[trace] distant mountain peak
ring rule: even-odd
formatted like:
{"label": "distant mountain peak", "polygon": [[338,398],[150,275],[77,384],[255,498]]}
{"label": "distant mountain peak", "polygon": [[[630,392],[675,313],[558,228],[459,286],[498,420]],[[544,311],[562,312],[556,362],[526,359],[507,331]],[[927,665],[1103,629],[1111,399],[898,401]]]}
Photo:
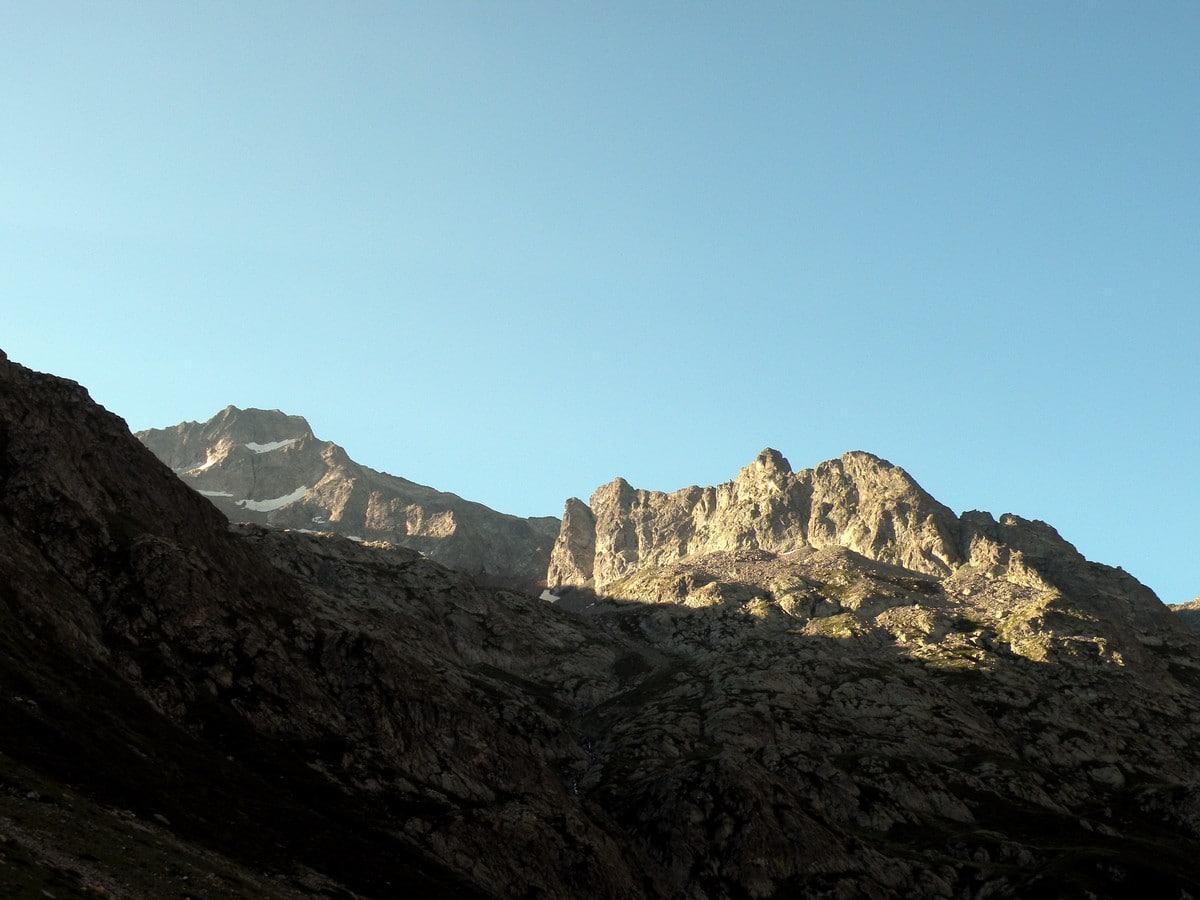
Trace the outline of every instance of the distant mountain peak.
{"label": "distant mountain peak", "polygon": [[243,409],[230,405],[205,422],[184,422],[172,427],[141,432],[136,436],[180,477],[235,521],[248,521],[306,531],[331,531],[358,540],[380,540],[414,549],[483,581],[538,593],[559,523],[555,518],[525,519],[500,513],[462,498],[371,469],[352,460],[341,446],[316,438],[306,418],[273,409]]}

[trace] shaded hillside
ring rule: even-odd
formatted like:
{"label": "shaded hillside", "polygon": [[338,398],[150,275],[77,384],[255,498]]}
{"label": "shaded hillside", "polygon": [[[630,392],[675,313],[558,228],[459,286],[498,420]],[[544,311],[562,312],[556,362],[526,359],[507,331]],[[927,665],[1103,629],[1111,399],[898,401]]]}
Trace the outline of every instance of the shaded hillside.
{"label": "shaded hillside", "polygon": [[[365,548],[340,538],[231,533],[223,517],[134,440],[120,420],[95,406],[76,384],[31,372],[0,360],[0,543],[4,576],[0,652],[0,773],[6,788],[5,855],[17,865],[0,870],[0,881],[20,892],[44,884],[102,887],[121,897],[199,896],[392,895],[405,888],[434,896],[507,895],[510,890],[569,895],[585,884],[602,896],[636,896],[655,871],[613,826],[570,794],[561,770],[585,758],[564,729],[519,688],[522,678],[492,666],[486,643],[505,632],[551,661],[585,640],[568,626],[539,627],[553,608],[521,595],[489,593],[411,551]],[[263,553],[265,541],[282,565],[306,576],[282,572]],[[602,653],[594,680],[607,683]],[[357,574],[331,576],[341,566]]]}

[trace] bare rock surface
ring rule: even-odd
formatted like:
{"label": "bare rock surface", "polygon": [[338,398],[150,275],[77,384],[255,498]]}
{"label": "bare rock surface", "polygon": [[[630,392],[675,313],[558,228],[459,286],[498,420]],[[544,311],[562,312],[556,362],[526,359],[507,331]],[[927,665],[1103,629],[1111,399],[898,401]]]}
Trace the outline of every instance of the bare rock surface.
{"label": "bare rock surface", "polygon": [[[0,885],[9,896],[248,897],[974,898],[1192,896],[1200,877],[1200,638],[1127,573],[1085,560],[1049,526],[1014,516],[953,515],[894,467],[861,453],[796,474],[778,454],[763,454],[730,485],[659,495],[613,481],[589,504],[569,502],[553,562],[560,603],[487,587],[406,547],[252,523],[231,525],[73,383],[29,372],[0,357]],[[283,431],[235,435],[240,444],[286,441]]]}
{"label": "bare rock surface", "polygon": [[383,540],[413,549],[476,578],[481,583],[539,593],[560,520],[550,517],[525,519],[500,513],[480,504],[357,464],[339,445],[315,437],[306,419],[275,410],[239,409],[231,405],[206,422],[184,422],[172,427],[139,432],[137,437],[184,480],[234,521],[247,521],[313,531],[329,531],[359,540]]}
{"label": "bare rock surface", "polygon": [[594,525],[588,534],[587,516],[575,506],[571,528],[563,527],[551,557],[547,580],[552,587],[587,587],[603,593],[611,583],[642,566],[662,564],[704,552],[756,548],[780,553],[801,547],[843,546],[873,558],[881,558],[923,572],[945,575],[963,560],[958,518],[919,487],[903,470],[867,453],[855,452],[796,473],[778,451],[766,449],[732,481],[713,487],[692,487],[670,493],[635,489],[619,478],[597,489],[588,506]]}

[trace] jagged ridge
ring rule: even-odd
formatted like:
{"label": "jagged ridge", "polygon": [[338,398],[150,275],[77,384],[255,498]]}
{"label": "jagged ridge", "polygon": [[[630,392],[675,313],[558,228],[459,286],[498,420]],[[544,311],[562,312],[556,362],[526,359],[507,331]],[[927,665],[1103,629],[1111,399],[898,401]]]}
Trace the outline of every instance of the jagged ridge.
{"label": "jagged ridge", "polygon": [[904,469],[860,450],[795,473],[779,451],[767,448],[731,482],[712,487],[691,487],[670,493],[634,489],[621,477],[597,489],[588,506],[573,498],[567,502],[559,535],[552,552],[546,581],[551,588],[588,588],[602,594],[614,583],[645,566],[663,565],[703,553],[752,549],[784,554],[804,548],[845,547],[866,557],[943,578],[964,565],[1014,577],[1041,578],[1025,564],[1028,558],[1082,560],[1077,551],[1048,525],[1007,514],[998,523],[990,514],[973,511],[959,516],[928,494]]}

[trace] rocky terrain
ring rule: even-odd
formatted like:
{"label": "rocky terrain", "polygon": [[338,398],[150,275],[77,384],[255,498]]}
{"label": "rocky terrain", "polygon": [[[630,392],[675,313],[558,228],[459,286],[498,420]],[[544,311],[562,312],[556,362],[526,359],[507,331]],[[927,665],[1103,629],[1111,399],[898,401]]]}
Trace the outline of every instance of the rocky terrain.
{"label": "rocky terrain", "polygon": [[1170,609],[1178,615],[1181,620],[1193,630],[1200,632],[1200,597],[1185,603],[1172,605]]}
{"label": "rocky terrain", "polygon": [[571,791],[573,773],[588,764],[554,692],[574,692],[590,704],[621,689],[613,671],[623,643],[533,597],[485,589],[411,550],[251,525],[233,527],[72,382],[33,373],[0,357],[0,872],[0,896],[108,894],[123,897],[394,896],[406,890],[421,896],[603,896],[672,895],[670,882],[603,810]]}
{"label": "rocky terrain", "polygon": [[[559,602],[484,587],[408,548],[248,523],[232,526],[209,504],[160,462],[77,385],[0,360],[0,896],[240,897],[991,897],[1193,897],[1200,878],[1200,637],[1124,571],[1087,561],[1045,523],[946,510],[896,467],[860,452],[799,472],[769,450],[726,485],[658,494],[617,481],[567,505],[547,575]],[[247,437],[238,443],[286,441],[282,433]]]}
{"label": "rocky terrain", "polygon": [[136,436],[179,476],[234,521],[250,521],[308,531],[328,531],[359,540],[383,540],[417,550],[431,558],[472,575],[479,583],[539,592],[559,523],[554,517],[524,519],[497,512],[482,505],[355,463],[341,446],[315,438],[306,419],[275,410],[239,409],[231,405],[205,423],[185,422],[172,427],[139,432]]}

